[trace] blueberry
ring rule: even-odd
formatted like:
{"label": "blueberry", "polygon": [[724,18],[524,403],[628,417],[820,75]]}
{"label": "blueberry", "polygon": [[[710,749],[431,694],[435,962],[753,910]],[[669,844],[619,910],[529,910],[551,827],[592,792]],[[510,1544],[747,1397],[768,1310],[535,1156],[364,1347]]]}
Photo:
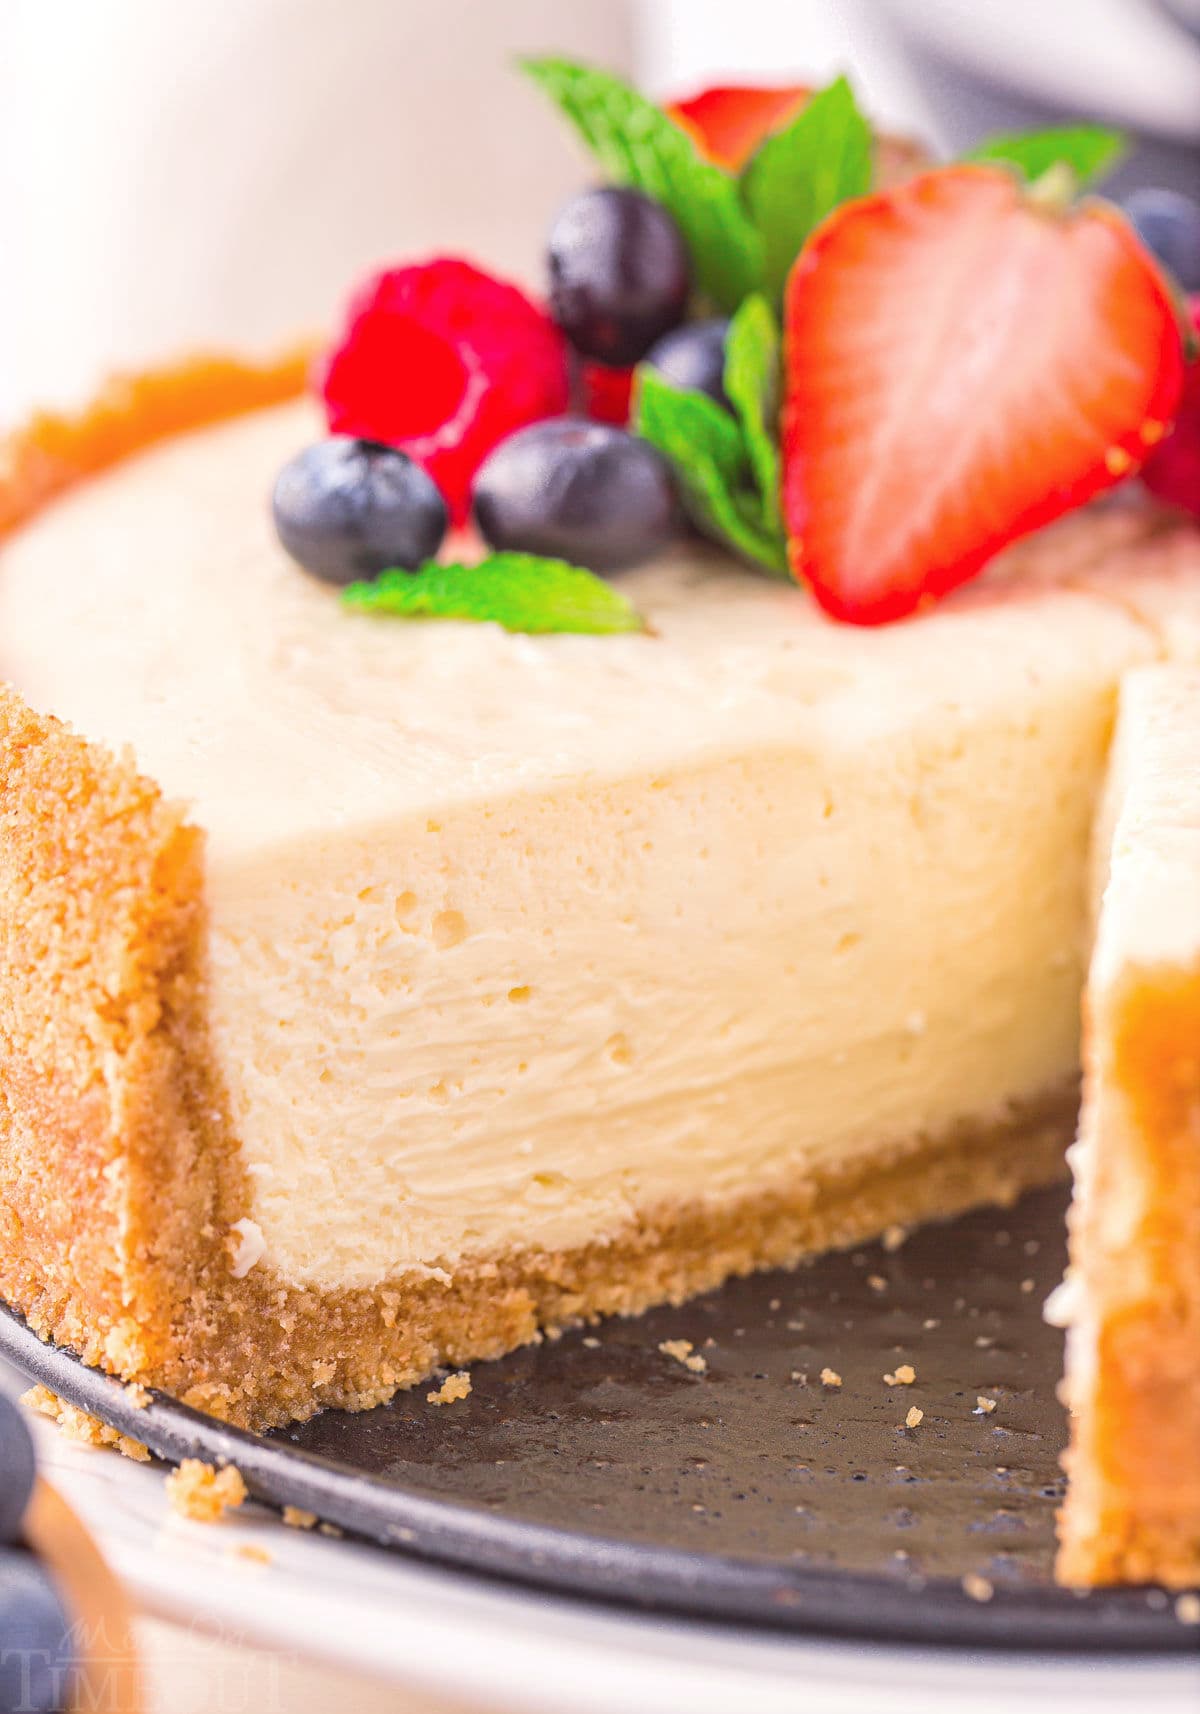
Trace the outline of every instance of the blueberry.
{"label": "blueberry", "polygon": [[21,1710],[23,1714],[51,1714],[75,1702],[70,1692],[73,1659],[66,1613],[49,1575],[28,1552],[0,1548],[0,1710]]}
{"label": "blueberry", "polygon": [[302,451],[282,469],[273,492],[273,516],[280,541],[291,557],[309,573],[326,582],[343,585],[394,567],[415,568],[437,553],[449,521],[445,501],[431,477],[405,453],[384,443],[334,435]]}
{"label": "blueberry", "polygon": [[644,360],[676,388],[700,391],[727,409],[729,404],[724,385],[725,344],[729,326],[728,319],[714,318],[686,324],[668,333],[654,344]]}
{"label": "blueberry", "polygon": [[677,224],[664,208],[642,193],[629,188],[606,187],[587,190],[568,201],[555,220],[548,239],[551,306],[556,320],[579,353],[615,367],[629,366],[641,359],[656,340],[683,319],[690,289],[689,254]]}
{"label": "blueberry", "polygon": [[28,1428],[15,1403],[0,1393],[0,1543],[15,1540],[33,1487],[35,1472],[34,1448]]}
{"label": "blueberry", "polygon": [[1146,246],[1172,275],[1187,293],[1200,291],[1200,205],[1182,193],[1170,189],[1146,187],[1135,191],[1125,198],[1123,205],[1126,214]]}
{"label": "blueberry", "polygon": [[677,523],[676,497],[669,467],[655,447],[619,428],[567,416],[531,425],[508,438],[487,458],[475,481],[475,515],[480,531],[491,546],[562,558],[600,572],[618,570],[651,557],[671,536]]}

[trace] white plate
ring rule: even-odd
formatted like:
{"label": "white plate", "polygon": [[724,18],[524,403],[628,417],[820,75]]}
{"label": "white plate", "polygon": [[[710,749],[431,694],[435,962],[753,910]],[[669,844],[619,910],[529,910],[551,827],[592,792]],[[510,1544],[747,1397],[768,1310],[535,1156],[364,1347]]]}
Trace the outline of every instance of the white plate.
{"label": "white plate", "polygon": [[[43,1470],[81,1515],[145,1612],[224,1637],[275,1649],[285,1658],[320,1659],[471,1708],[515,1714],[735,1714],[752,1707],[759,1714],[950,1714],[984,1704],[992,1714],[1106,1714],[1153,1698],[1156,1714],[1194,1714],[1200,1689],[1200,1661],[986,1655],[830,1644],[646,1617],[453,1575],[368,1546],[285,1528],[273,1515],[251,1505],[216,1527],[190,1523],[173,1516],[165,1500],[162,1471],[69,1442],[40,1419],[37,1434]],[[0,1387],[19,1390],[19,1378],[0,1364]],[[257,1563],[238,1552],[247,1546],[266,1550],[270,1563]]]}

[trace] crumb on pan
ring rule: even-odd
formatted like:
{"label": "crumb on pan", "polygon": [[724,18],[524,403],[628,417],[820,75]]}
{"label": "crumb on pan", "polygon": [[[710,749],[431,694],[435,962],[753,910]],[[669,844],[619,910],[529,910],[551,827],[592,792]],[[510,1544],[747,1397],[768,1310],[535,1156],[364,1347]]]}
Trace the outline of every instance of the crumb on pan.
{"label": "crumb on pan", "polygon": [[340,1538],[344,1535],[344,1531],[340,1527],[328,1522],[322,1522],[318,1524],[318,1533],[331,1538]]}
{"label": "crumb on pan", "polygon": [[134,1409],[141,1410],[147,1408],[151,1401],[151,1395],[148,1389],[139,1382],[130,1382],[124,1386],[125,1398]]}
{"label": "crumb on pan", "polygon": [[254,1543],[241,1543],[234,1550],[237,1557],[253,1563],[267,1565],[272,1563],[272,1555],[266,1548]]}
{"label": "crumb on pan", "polygon": [[318,1519],[315,1513],[293,1505],[287,1505],[283,1508],[282,1519],[285,1526],[303,1530],[311,1530],[316,1526]]}
{"label": "crumb on pan", "polygon": [[886,1373],[883,1377],[885,1383],[890,1387],[912,1385],[916,1379],[916,1373],[914,1367],[910,1364],[903,1364],[898,1366],[894,1372]]}
{"label": "crumb on pan", "polygon": [[675,1339],[660,1342],[658,1348],[661,1353],[673,1359],[692,1372],[703,1373],[707,1371],[707,1363],[704,1357],[695,1353],[692,1342],[685,1339]]}
{"label": "crumb on pan", "polygon": [[867,1283],[870,1289],[877,1293],[883,1293],[887,1291],[888,1287],[888,1282],[885,1277],[877,1274],[872,1274],[867,1277]]}
{"label": "crumb on pan", "polygon": [[830,1367],[826,1366],[820,1371],[820,1379],[822,1384],[828,1387],[837,1388],[842,1386],[842,1376]]}
{"label": "crumb on pan", "polygon": [[428,1403],[439,1406],[452,1403],[467,1397],[473,1388],[468,1371],[460,1370],[448,1376],[439,1389],[426,1394]]}
{"label": "crumb on pan", "polygon": [[976,1408],[974,1414],[991,1414],[997,1407],[997,1401],[993,1398],[980,1395],[977,1397]]}
{"label": "crumb on pan", "polygon": [[60,1430],[68,1439],[91,1446],[110,1448],[137,1462],[149,1462],[151,1454],[146,1446],[60,1398],[43,1385],[38,1384],[21,1395],[21,1403],[56,1422]]}
{"label": "crumb on pan", "polygon": [[1180,1623],[1191,1626],[1200,1626],[1200,1594],[1189,1592],[1178,1595],[1174,1607],[1175,1616]]}
{"label": "crumb on pan", "polygon": [[196,1522],[213,1523],[219,1521],[226,1511],[238,1508],[247,1496],[246,1484],[236,1465],[227,1465],[219,1469],[198,1459],[185,1459],[166,1479],[167,1495],[172,1508],[179,1515]]}
{"label": "crumb on pan", "polygon": [[994,1597],[994,1585],[986,1578],[976,1573],[967,1573],[962,1579],[962,1588],[971,1600],[982,1602],[988,1602]]}
{"label": "crumb on pan", "polygon": [[908,1236],[908,1228],[898,1224],[893,1224],[886,1227],[881,1238],[882,1245],[886,1253],[894,1253],[903,1245]]}
{"label": "crumb on pan", "polygon": [[915,1428],[924,1420],[924,1414],[923,1410],[916,1406],[912,1406],[907,1413],[905,1420],[905,1426],[910,1429]]}

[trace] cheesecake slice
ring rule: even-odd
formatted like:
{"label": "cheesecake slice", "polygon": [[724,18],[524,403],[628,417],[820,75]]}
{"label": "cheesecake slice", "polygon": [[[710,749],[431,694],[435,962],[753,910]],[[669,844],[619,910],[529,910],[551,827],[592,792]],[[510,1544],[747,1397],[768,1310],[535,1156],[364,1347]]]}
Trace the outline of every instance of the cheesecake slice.
{"label": "cheesecake slice", "polygon": [[[649,635],[514,637],[491,626],[350,616],[282,554],[266,506],[275,472],[321,431],[302,401],[216,422],[209,393],[161,407],[168,380],[101,411],[94,428],[43,430],[10,460],[25,486],[5,497],[12,531],[0,551],[0,1292],[46,1337],[233,1421],[268,1426],[328,1405],[368,1406],[444,1363],[494,1355],[572,1319],[630,1311],[972,1203],[1006,1199],[1061,1172],[1077,1091],[1088,855],[1120,677],[1163,651],[1133,592],[1200,584],[1196,537],[1140,513],[1081,514],[918,620],[872,632],[836,625],[797,588],[757,577],[698,547],[628,575],[622,583],[652,627]],[[113,464],[50,500],[83,470]]]}
{"label": "cheesecake slice", "polygon": [[1071,1271],[1056,1305],[1070,1322],[1065,1390],[1072,1413],[1069,1489],[1062,1520],[1060,1576],[1084,1584],[1157,1580],[1180,1587],[1200,1582],[1200,670],[1159,666],[1134,673],[1125,681],[1111,773],[1097,835],[1098,928],[1085,1000],[1085,1096],[1075,1160]]}

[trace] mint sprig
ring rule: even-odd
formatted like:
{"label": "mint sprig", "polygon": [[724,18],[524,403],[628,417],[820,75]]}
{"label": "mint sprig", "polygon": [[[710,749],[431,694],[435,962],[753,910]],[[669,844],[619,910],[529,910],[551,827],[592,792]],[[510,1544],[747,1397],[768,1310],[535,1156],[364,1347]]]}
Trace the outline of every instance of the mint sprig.
{"label": "mint sprig", "polygon": [[1030,182],[1036,181],[1055,166],[1069,167],[1078,187],[1105,177],[1114,168],[1127,150],[1127,138],[1119,131],[1093,124],[1052,127],[1039,132],[990,138],[974,147],[965,158],[970,161],[1001,164],[1014,167]]}
{"label": "mint sprig", "polygon": [[560,633],[615,634],[645,630],[644,621],[622,593],[590,571],[561,560],[523,553],[496,552],[476,564],[428,562],[416,572],[399,569],[385,570],[374,581],[353,583],[341,592],[342,605],[358,613],[414,619],[453,619],[495,623],[511,632],[534,634]]}
{"label": "mint sprig", "polygon": [[554,58],[524,60],[523,69],[551,96],[613,179],[642,191],[663,205],[675,219],[689,248],[696,287],[722,309],[732,311],[763,277],[762,239],[742,204],[736,182],[720,168],[702,158],[691,138],[659,108],[613,74]]}
{"label": "mint sprig", "polygon": [[726,340],[726,352],[723,378],[725,390],[739,421],[746,460],[753,475],[759,503],[759,515],[765,531],[782,538],[783,528],[780,504],[781,471],[778,438],[781,372],[781,337],[777,321],[765,297],[756,293],[747,297],[732,320]]}
{"label": "mint sprig", "polygon": [[790,124],[766,137],[744,168],[740,183],[742,197],[760,236],[763,253],[763,283],[772,301],[780,302],[789,270],[810,233],[839,203],[864,195],[871,187],[873,172],[873,141],[871,129],[858,107],[846,77],[841,77],[814,96]]}
{"label": "mint sprig", "polygon": [[645,364],[639,369],[635,389],[634,419],[637,432],[661,450],[674,471],[685,508],[699,530],[775,576],[788,576],[786,546],[776,508],[773,518],[764,504],[742,426],[728,411],[701,392],[676,388]]}

